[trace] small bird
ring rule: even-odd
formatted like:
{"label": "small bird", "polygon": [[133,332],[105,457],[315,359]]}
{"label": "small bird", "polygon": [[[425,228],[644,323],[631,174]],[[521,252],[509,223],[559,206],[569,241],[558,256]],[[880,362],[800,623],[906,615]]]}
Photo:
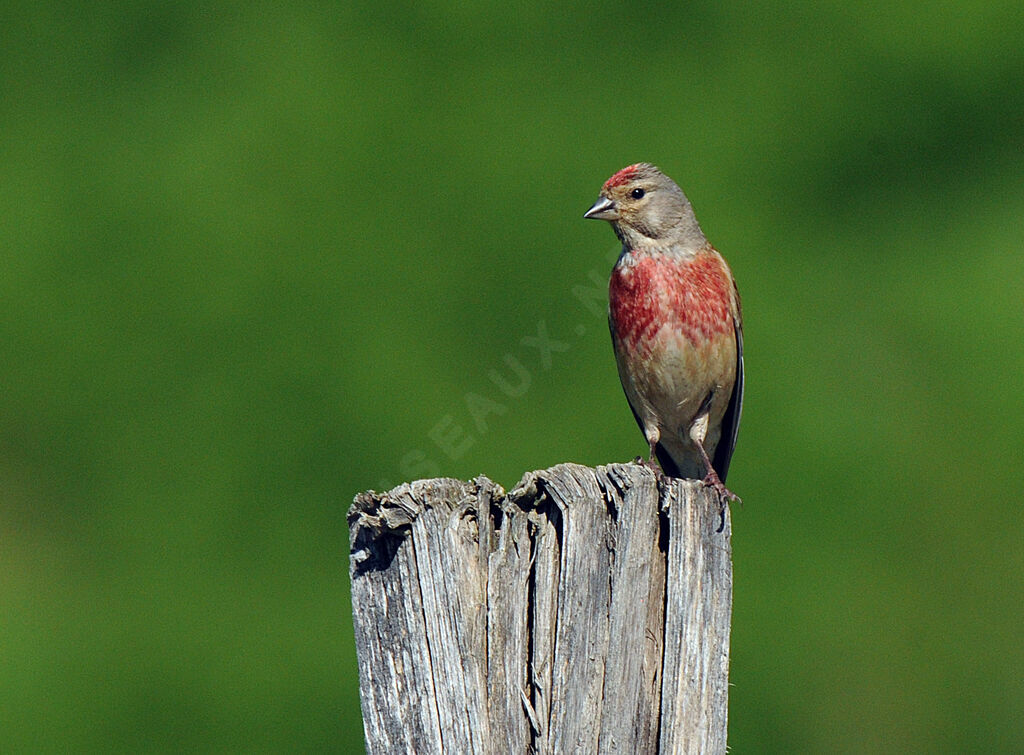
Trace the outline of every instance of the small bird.
{"label": "small bird", "polygon": [[638,163],[619,170],[604,183],[599,198],[583,217],[609,221],[623,249],[612,271],[609,287],[609,322],[618,371],[629,404],[650,448],[649,466],[657,456],[665,475],[700,478],[717,492],[722,505],[739,498],[724,485],[737,438],[743,394],[743,348],[740,298],[729,266],[703,234],[690,203],[676,183],[650,163]]}

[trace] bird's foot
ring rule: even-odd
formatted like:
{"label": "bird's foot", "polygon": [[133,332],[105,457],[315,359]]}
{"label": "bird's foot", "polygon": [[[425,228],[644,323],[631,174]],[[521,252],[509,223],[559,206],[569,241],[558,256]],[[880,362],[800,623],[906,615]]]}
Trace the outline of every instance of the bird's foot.
{"label": "bird's foot", "polygon": [[712,471],[701,481],[707,486],[713,488],[719,501],[720,507],[720,525],[716,531],[720,533],[723,531],[725,524],[725,510],[729,502],[733,501],[742,503],[742,499],[728,489],[720,479],[716,472]]}
{"label": "bird's foot", "polygon": [[732,501],[742,503],[742,499],[734,493],[727,489],[715,472],[711,472],[702,479],[703,484],[714,489],[723,505]]}
{"label": "bird's foot", "polygon": [[665,474],[657,462],[653,459],[644,459],[641,455],[634,458],[633,463],[646,467],[651,470],[659,482],[667,476]]}

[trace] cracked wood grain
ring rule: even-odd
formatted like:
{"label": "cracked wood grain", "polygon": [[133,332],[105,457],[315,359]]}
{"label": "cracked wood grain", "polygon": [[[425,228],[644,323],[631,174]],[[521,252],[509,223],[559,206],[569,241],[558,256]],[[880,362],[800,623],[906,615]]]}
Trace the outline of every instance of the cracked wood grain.
{"label": "cracked wood grain", "polygon": [[644,466],[626,463],[594,468],[565,464],[529,474],[509,493],[483,476],[469,482],[441,478],[407,483],[386,493],[360,493],[349,513],[353,611],[367,752],[372,753],[725,753],[732,581],[729,515],[720,533],[718,502],[700,482],[657,478]]}

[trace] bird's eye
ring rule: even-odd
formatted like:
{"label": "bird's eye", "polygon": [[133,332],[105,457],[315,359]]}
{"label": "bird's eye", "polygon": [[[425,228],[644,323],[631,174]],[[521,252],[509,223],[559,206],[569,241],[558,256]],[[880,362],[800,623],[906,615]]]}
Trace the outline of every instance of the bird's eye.
{"label": "bird's eye", "polygon": [[631,196],[635,199],[640,199],[644,197],[645,193],[644,189],[640,188],[636,188],[631,191]]}

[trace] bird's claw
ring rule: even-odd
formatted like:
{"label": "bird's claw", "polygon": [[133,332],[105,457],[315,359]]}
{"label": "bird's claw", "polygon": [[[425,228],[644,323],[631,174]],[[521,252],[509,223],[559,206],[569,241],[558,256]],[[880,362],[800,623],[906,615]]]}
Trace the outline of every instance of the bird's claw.
{"label": "bird's claw", "polygon": [[714,489],[720,501],[724,505],[733,501],[742,503],[742,499],[734,493],[727,489],[716,473],[713,472],[704,477],[702,481],[705,485]]}
{"label": "bird's claw", "polygon": [[644,466],[656,472],[661,472],[659,465],[652,459],[645,459],[639,455],[634,458],[634,463]]}
{"label": "bird's claw", "polygon": [[715,493],[720,505],[720,524],[716,532],[720,533],[724,530],[725,522],[725,513],[728,503],[732,501],[742,503],[742,499],[727,488],[721,481],[717,474],[712,471],[702,480],[703,484],[714,489]]}
{"label": "bird's claw", "polygon": [[667,477],[657,462],[652,459],[644,459],[641,455],[634,458],[633,463],[650,469],[658,482],[660,482]]}

